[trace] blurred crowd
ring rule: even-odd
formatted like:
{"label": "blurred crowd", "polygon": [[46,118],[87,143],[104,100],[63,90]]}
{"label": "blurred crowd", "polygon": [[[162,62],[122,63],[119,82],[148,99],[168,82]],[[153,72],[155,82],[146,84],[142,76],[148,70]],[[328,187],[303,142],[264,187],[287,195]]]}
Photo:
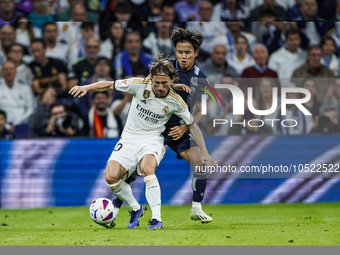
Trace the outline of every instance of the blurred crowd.
{"label": "blurred crowd", "polygon": [[[75,85],[83,85],[104,80],[112,80],[130,77],[146,77],[154,57],[159,53],[170,58],[175,57],[175,50],[170,38],[172,31],[178,27],[197,30],[204,35],[204,40],[195,63],[207,76],[210,84],[233,84],[242,88],[253,87],[253,107],[260,110],[271,109],[273,101],[273,89],[277,88],[279,97],[276,109],[270,116],[255,116],[245,104],[246,113],[242,116],[232,114],[233,109],[232,95],[228,89],[217,89],[223,105],[216,104],[212,99],[208,103],[208,113],[201,125],[203,132],[209,136],[221,136],[239,134],[303,135],[317,133],[340,133],[340,22],[334,22],[340,18],[340,2],[333,0],[217,0],[210,1],[196,0],[69,0],[1,0],[0,5],[0,139],[47,137],[119,137],[124,126],[132,97],[128,94],[115,91],[90,93],[82,98],[72,98],[67,92]],[[287,115],[281,116],[280,93],[283,87],[303,87],[311,92],[311,100],[303,104],[313,115],[305,115],[293,104],[287,106]],[[295,119],[299,124],[293,128],[287,128],[268,122],[261,128],[250,125],[219,125],[214,127],[210,124],[212,119],[226,119],[235,121],[277,119],[284,119]],[[287,99],[300,98],[300,93],[287,93]]]}

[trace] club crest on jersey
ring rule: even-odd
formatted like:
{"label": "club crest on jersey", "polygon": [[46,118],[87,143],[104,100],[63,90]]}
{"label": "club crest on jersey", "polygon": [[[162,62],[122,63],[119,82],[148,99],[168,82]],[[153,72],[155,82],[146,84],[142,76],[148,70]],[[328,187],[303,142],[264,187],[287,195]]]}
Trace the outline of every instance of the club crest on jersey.
{"label": "club crest on jersey", "polygon": [[169,106],[165,106],[163,110],[161,111],[165,114],[169,113]]}
{"label": "club crest on jersey", "polygon": [[[144,99],[150,98],[149,97],[150,95],[150,91],[148,90],[144,90],[143,95]],[[145,103],[146,103],[146,102],[145,101]]]}
{"label": "club crest on jersey", "polygon": [[197,88],[198,84],[198,77],[191,77],[190,82],[192,86],[196,86]]}

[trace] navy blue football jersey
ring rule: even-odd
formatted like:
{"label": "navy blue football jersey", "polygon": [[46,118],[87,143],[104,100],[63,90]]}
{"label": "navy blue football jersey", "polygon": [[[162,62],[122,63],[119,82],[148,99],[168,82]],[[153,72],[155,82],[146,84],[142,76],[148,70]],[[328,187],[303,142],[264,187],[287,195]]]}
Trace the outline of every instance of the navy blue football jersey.
{"label": "navy blue football jersey", "polygon": [[[206,88],[204,84],[208,84],[207,76],[201,72],[199,68],[195,64],[192,68],[185,72],[183,71],[178,62],[177,59],[172,59],[171,62],[175,68],[177,72],[179,79],[174,83],[179,83],[184,84],[190,87],[192,91],[189,93],[182,91],[175,90],[175,92],[181,96],[186,103],[191,112],[196,102],[201,103],[201,95],[205,93],[202,89]],[[172,115],[168,122],[166,124],[167,129],[174,126],[180,125],[181,119],[176,115]]]}

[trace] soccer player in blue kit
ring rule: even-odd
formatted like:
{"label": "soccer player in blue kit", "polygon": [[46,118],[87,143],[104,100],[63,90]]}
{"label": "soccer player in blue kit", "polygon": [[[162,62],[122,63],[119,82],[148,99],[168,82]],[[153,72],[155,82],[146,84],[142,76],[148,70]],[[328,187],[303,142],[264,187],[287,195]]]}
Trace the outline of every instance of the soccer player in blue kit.
{"label": "soccer player in blue kit", "polygon": [[[174,90],[181,96],[191,111],[192,112],[194,106],[196,106],[196,114],[194,116],[195,123],[199,123],[204,118],[201,114],[201,96],[204,91],[196,87],[205,88],[204,83],[207,83],[206,77],[195,64],[195,58],[198,54],[199,50],[204,38],[201,34],[195,31],[178,28],[171,34],[171,39],[176,49],[176,59],[170,60],[177,71],[179,79],[175,83],[181,83],[191,87],[191,94],[185,91]],[[205,162],[202,157],[200,150],[195,141],[190,138],[189,128],[186,124],[181,125],[180,118],[173,114],[166,124],[166,128],[163,134],[165,138],[163,143],[169,146],[177,155],[177,159],[184,159],[192,165],[195,170],[197,166],[204,166]],[[206,173],[194,172],[193,175],[192,186],[193,192],[192,207],[190,211],[190,218],[195,221],[198,220],[203,223],[211,223],[213,219],[204,212],[201,204],[203,199],[207,181]],[[130,222],[135,222],[136,228],[139,223],[139,217],[142,217],[142,212],[132,212],[131,218]],[[122,201],[117,198],[113,201],[117,209],[121,207]],[[132,176],[125,181],[131,185],[136,177]]]}

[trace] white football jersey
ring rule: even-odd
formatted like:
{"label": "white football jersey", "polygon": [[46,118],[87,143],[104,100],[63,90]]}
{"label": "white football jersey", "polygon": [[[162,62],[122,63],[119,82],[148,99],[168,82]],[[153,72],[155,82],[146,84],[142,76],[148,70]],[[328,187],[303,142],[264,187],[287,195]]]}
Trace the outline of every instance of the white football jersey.
{"label": "white football jersey", "polygon": [[[168,121],[172,114],[175,114],[181,118],[189,126],[193,124],[193,119],[184,100],[171,88],[170,89],[166,97],[158,97],[152,92],[151,81],[146,82],[141,78],[129,78],[131,79],[119,80],[114,81],[114,90],[124,91],[133,95],[129,112],[125,126],[121,137],[127,137],[136,136],[143,137],[147,136],[156,137],[160,137],[162,132],[164,131],[166,122]],[[144,98],[144,94],[148,94],[148,98]]]}

